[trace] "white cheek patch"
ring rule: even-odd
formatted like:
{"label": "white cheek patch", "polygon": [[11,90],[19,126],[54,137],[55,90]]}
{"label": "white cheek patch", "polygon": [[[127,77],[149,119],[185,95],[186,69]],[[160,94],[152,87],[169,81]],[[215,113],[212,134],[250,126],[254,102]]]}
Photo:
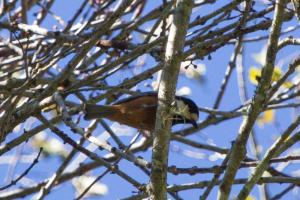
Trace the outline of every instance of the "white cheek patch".
{"label": "white cheek patch", "polygon": [[186,105],[183,101],[179,100],[176,100],[176,104],[175,113],[180,115],[187,119],[191,119],[191,113],[190,113],[188,105]]}
{"label": "white cheek patch", "polygon": [[184,118],[190,120],[197,121],[198,119],[198,115],[195,113],[191,113],[189,109],[189,107],[184,101],[180,100],[176,100],[175,106],[174,113],[180,115]]}

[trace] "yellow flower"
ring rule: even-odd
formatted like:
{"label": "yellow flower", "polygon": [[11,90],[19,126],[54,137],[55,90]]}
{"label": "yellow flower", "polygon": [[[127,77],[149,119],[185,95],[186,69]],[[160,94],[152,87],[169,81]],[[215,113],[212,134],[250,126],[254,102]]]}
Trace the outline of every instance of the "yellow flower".
{"label": "yellow flower", "polygon": [[268,110],[266,111],[259,116],[257,120],[258,125],[262,127],[263,126],[266,124],[271,123],[274,121],[275,113],[275,111],[273,110]]}
{"label": "yellow flower", "polygon": [[254,200],[256,199],[252,196],[251,195],[247,196],[245,200]]}
{"label": "yellow flower", "polygon": [[283,83],[283,86],[288,89],[289,87],[290,89],[293,85],[292,82],[288,81],[287,81]]}
{"label": "yellow flower", "polygon": [[[249,79],[252,84],[257,85],[259,80],[260,80],[261,76],[261,69],[255,67],[251,67],[249,71]],[[283,76],[283,72],[282,71],[279,67],[275,67],[273,72],[272,79],[271,77],[272,82],[275,82],[279,80]],[[284,87],[286,88],[290,88],[292,85],[293,84],[289,81],[285,81],[283,84]]]}
{"label": "yellow flower", "polygon": [[256,67],[251,67],[249,71],[249,79],[252,84],[257,85],[259,80],[261,76],[261,69],[255,68]]}

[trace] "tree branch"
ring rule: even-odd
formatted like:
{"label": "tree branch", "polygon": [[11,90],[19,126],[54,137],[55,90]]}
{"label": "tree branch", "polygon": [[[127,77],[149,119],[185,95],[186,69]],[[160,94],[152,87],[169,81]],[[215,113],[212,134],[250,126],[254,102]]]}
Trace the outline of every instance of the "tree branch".
{"label": "tree branch", "polygon": [[172,22],[166,47],[165,60],[165,66],[164,66],[158,92],[158,107],[156,115],[156,122],[154,134],[152,157],[152,168],[150,180],[150,184],[148,188],[148,192],[151,199],[155,199],[160,200],[167,199],[166,189],[167,185],[167,173],[168,157],[170,138],[170,130],[172,122],[172,103],[174,102],[176,86],[180,67],[182,59],[182,51],[185,41],[185,37],[187,32],[191,11],[193,7],[193,0],[178,0],[174,6],[176,11],[172,17]]}

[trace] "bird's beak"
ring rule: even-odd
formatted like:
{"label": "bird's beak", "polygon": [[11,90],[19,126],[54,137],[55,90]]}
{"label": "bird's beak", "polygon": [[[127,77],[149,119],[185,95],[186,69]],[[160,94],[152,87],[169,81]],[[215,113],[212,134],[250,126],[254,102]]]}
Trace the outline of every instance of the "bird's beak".
{"label": "bird's beak", "polygon": [[198,128],[198,125],[196,121],[192,120],[191,123],[192,124],[194,128]]}

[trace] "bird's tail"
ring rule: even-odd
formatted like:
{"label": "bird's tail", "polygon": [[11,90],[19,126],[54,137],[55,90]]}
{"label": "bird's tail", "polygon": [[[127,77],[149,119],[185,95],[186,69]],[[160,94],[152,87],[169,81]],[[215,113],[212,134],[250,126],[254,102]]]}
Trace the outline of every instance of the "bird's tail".
{"label": "bird's tail", "polygon": [[85,120],[89,120],[97,118],[103,118],[108,117],[115,113],[115,111],[114,107],[111,106],[99,105],[86,104],[85,106],[84,104],[84,110],[85,114],[84,118]]}

